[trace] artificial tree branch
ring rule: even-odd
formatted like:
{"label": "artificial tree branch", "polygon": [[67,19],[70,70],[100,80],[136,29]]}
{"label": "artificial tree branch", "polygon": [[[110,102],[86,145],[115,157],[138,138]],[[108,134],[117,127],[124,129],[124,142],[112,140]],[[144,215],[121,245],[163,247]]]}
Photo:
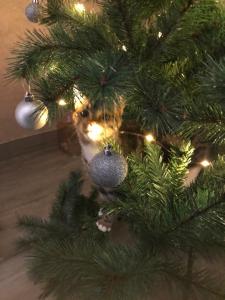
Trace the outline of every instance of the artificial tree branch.
{"label": "artificial tree branch", "polygon": [[68,90],[74,87],[75,83],[76,84],[80,77],[78,76],[76,76],[74,77],[64,85],[61,88],[55,96],[57,100],[60,96],[61,96]]}
{"label": "artificial tree branch", "polygon": [[45,79],[41,79],[38,81],[33,81],[31,82],[32,90],[39,98],[39,99],[43,99],[43,101],[47,106],[49,105],[56,104],[60,97],[64,96],[64,94],[68,91],[72,89],[79,79],[79,76],[74,76],[70,78],[69,78],[65,81],[60,82],[54,90],[49,93],[49,87],[51,86],[51,82],[50,79],[52,78]]}
{"label": "artificial tree branch", "polygon": [[179,229],[184,226],[185,226],[194,221],[198,218],[209,212],[211,210],[215,209],[222,204],[225,204],[225,196],[224,194],[221,200],[215,202],[208,206],[203,209],[196,209],[193,214],[190,215],[190,216],[183,220],[179,223],[173,228],[165,232],[165,234],[169,234]]}
{"label": "artificial tree branch", "polygon": [[[177,18],[176,22],[169,28],[168,28],[167,32],[163,33],[163,36],[159,39],[158,40],[154,48],[155,51],[159,51],[163,46],[163,45],[168,39],[171,34],[175,31],[178,26],[180,21],[183,17],[189,10],[197,0],[189,0],[187,5],[182,11],[181,9],[181,14],[179,18]],[[154,51],[153,52],[154,54]]]}
{"label": "artificial tree branch", "polygon": [[121,0],[116,0],[118,7],[118,12],[119,12],[121,16],[123,21],[123,25],[126,31],[128,43],[129,44],[129,48],[132,49],[134,48],[134,43],[132,34],[132,30],[130,26],[128,17],[126,12],[127,10],[125,6],[124,5]]}
{"label": "artificial tree branch", "polygon": [[[102,33],[100,32],[98,28],[95,27],[97,19],[93,18],[92,14],[85,13],[87,14],[89,18],[83,18],[83,16],[75,15],[71,15],[72,5],[67,7],[67,10],[57,4],[55,4],[55,0],[51,2],[51,7],[48,2],[48,7],[43,9],[45,11],[47,16],[46,16],[42,19],[42,23],[44,24],[51,25],[55,23],[63,23],[63,27],[64,26],[68,25],[68,23],[73,27],[79,32],[79,28],[85,27],[87,31],[91,32],[95,34],[96,34],[96,38],[100,38],[99,39],[104,41],[109,50],[112,46]],[[104,25],[105,29],[106,24],[99,24],[102,28]],[[89,20],[93,20],[93,24],[91,26]]]}
{"label": "artificial tree branch", "polygon": [[[15,70],[17,61],[19,73],[25,71],[27,62],[31,72],[32,84],[39,99],[48,107],[49,115],[55,111],[66,112],[74,109],[74,97],[73,88],[76,83],[77,88],[91,103],[86,115],[78,114],[80,118],[77,128],[84,141],[83,149],[92,154],[100,144],[86,134],[92,122],[111,130],[115,132],[116,125],[120,126],[122,112],[112,110],[112,104],[124,97],[126,101],[126,118],[137,119],[140,123],[139,129],[143,132],[152,132],[159,139],[168,133],[177,135],[177,128],[189,120],[182,117],[189,106],[191,117],[205,126],[215,116],[217,123],[217,109],[213,113],[207,108],[218,97],[212,97],[218,86],[218,81],[222,86],[223,74],[215,77],[213,71],[209,85],[215,87],[212,93],[204,92],[205,85],[196,77],[205,73],[204,58],[210,53],[215,53],[223,43],[224,27],[216,27],[214,23],[221,19],[216,0],[111,0],[101,1],[103,14],[80,12],[73,9],[74,2],[69,0],[48,0],[49,5],[44,12],[42,23],[48,26],[49,37],[45,34],[33,35],[20,45],[14,56]],[[191,299],[191,292],[199,290],[203,295],[207,292],[224,300],[223,290],[214,279],[216,274],[212,274],[206,269],[201,271],[195,253],[203,254],[198,249],[215,250],[224,243],[224,221],[225,201],[222,189],[223,180],[220,175],[207,185],[209,177],[203,176],[188,191],[184,185],[184,180],[189,163],[185,157],[182,161],[183,151],[176,150],[162,154],[158,146],[139,158],[131,160],[127,182],[115,191],[115,202],[103,205],[110,216],[118,212],[124,219],[113,226],[111,233],[104,234],[97,229],[99,207],[97,194],[84,199],[81,195],[77,183],[78,178],[73,178],[60,194],[47,224],[30,220],[24,223],[23,227],[28,229],[28,234],[24,242],[31,243],[32,256],[30,267],[33,280],[43,285],[44,295],[52,294],[56,299],[69,299],[77,297],[82,300],[87,299],[136,300],[142,298],[143,292],[148,299],[152,282],[162,275],[177,284],[179,296],[185,288],[190,294],[184,294],[184,300]],[[121,240],[122,245],[118,245],[120,226],[123,221],[128,228],[125,235],[132,234],[133,243],[125,246],[124,235]],[[101,110],[106,104],[109,111],[109,121],[103,119]],[[65,99],[66,104],[62,109],[57,101],[62,95]],[[145,30],[146,18],[150,17],[153,27]],[[37,46],[37,52],[30,60],[26,60]],[[224,55],[223,51],[213,58],[218,60]],[[49,63],[55,63],[56,67],[48,70]],[[136,138],[135,150],[142,147],[144,142],[139,146]],[[221,104],[224,98],[220,88]],[[218,124],[220,108],[218,104]],[[186,255],[189,249],[188,257],[186,266]],[[204,179],[203,188],[199,185]],[[56,49],[58,43],[62,48]],[[162,30],[162,36],[157,34]],[[194,258],[196,262],[193,268]]]}
{"label": "artificial tree branch", "polygon": [[[165,271],[165,273],[169,275],[175,279],[176,281],[180,282],[185,285],[190,287],[194,287],[198,290],[201,291],[206,292],[211,295],[217,297],[218,300],[220,300],[218,299],[224,300],[225,294],[220,293],[212,289],[207,287],[196,281],[195,281],[192,279],[187,278],[187,276],[181,277],[183,276],[180,276],[176,273],[168,271]],[[189,300],[190,298],[191,292],[189,289],[189,295],[184,295],[189,298],[185,298],[181,300]]]}

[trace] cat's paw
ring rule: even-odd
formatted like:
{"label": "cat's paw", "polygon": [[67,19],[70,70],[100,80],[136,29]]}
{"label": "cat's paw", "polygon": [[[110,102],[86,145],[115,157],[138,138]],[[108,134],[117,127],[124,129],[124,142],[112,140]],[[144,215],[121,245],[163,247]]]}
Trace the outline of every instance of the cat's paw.
{"label": "cat's paw", "polygon": [[100,218],[96,223],[96,225],[100,231],[105,232],[110,232],[112,228],[112,225],[114,220],[114,216],[110,215],[104,213],[102,209],[100,209],[98,215]]}

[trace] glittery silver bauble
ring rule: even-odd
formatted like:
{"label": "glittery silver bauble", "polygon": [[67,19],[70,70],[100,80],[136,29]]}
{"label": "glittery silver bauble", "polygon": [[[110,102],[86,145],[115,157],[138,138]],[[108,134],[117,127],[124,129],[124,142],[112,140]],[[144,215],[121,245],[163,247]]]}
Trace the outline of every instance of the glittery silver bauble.
{"label": "glittery silver bauble", "polygon": [[27,6],[25,10],[25,14],[28,20],[34,23],[38,23],[39,19],[39,15],[40,11],[39,11],[40,9],[38,1],[35,1],[35,0]]}
{"label": "glittery silver bauble", "polygon": [[15,112],[15,117],[19,125],[24,128],[29,129],[39,129],[45,126],[47,122],[48,118],[48,111],[47,107],[43,105],[42,101],[33,100],[33,96],[31,94],[27,93],[24,99],[17,106]]}
{"label": "glittery silver bauble", "polygon": [[128,169],[128,166],[126,161],[124,157],[121,155],[112,151],[108,146],[104,151],[99,153],[95,155],[90,164],[90,174],[92,179],[94,183],[100,186],[107,188],[113,188],[118,186],[123,182],[126,177]]}

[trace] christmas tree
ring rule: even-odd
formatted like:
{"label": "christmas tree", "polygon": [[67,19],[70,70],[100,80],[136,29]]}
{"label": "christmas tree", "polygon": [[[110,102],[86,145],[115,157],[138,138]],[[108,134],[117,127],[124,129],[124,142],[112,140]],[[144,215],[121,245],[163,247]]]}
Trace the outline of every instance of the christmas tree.
{"label": "christmas tree", "polygon": [[29,119],[26,119],[22,108],[17,108],[17,118],[21,125],[39,128],[48,121],[54,120],[68,112],[72,112],[87,171],[93,183],[91,192],[87,195],[83,193],[84,175],[74,172],[60,188],[57,199],[47,220],[25,217],[20,222],[20,226],[27,232],[19,244],[29,249],[29,271],[33,280],[43,287],[42,298],[53,296],[57,300],[76,299],[82,300],[99,299],[115,300],[174,299],[225,299],[224,275],[210,264],[209,260],[225,256],[225,159],[223,155],[225,142],[225,62],[224,58],[225,36],[225,9],[223,1],[202,0],[105,0],[90,4],[67,0],[49,0],[45,1],[34,1],[26,10],[27,17],[32,21],[45,25],[47,29],[30,31],[14,50],[9,69],[10,78],[26,80],[30,88],[22,107],[29,106]]}

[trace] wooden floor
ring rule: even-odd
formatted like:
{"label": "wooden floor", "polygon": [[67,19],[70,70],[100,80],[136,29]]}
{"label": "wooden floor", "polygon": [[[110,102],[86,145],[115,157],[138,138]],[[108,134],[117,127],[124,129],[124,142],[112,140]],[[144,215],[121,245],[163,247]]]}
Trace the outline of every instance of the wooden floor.
{"label": "wooden floor", "polygon": [[28,215],[47,216],[52,203],[54,200],[59,184],[65,179],[72,170],[76,170],[80,168],[80,159],[78,156],[72,157],[68,156],[57,149],[48,147],[49,148],[38,149],[26,155],[22,155],[9,160],[0,162],[0,300],[37,300],[40,293],[39,287],[33,285],[26,275],[26,269],[24,265],[24,253],[18,253],[15,246],[15,242],[20,234],[16,227],[16,223],[19,216]]}

